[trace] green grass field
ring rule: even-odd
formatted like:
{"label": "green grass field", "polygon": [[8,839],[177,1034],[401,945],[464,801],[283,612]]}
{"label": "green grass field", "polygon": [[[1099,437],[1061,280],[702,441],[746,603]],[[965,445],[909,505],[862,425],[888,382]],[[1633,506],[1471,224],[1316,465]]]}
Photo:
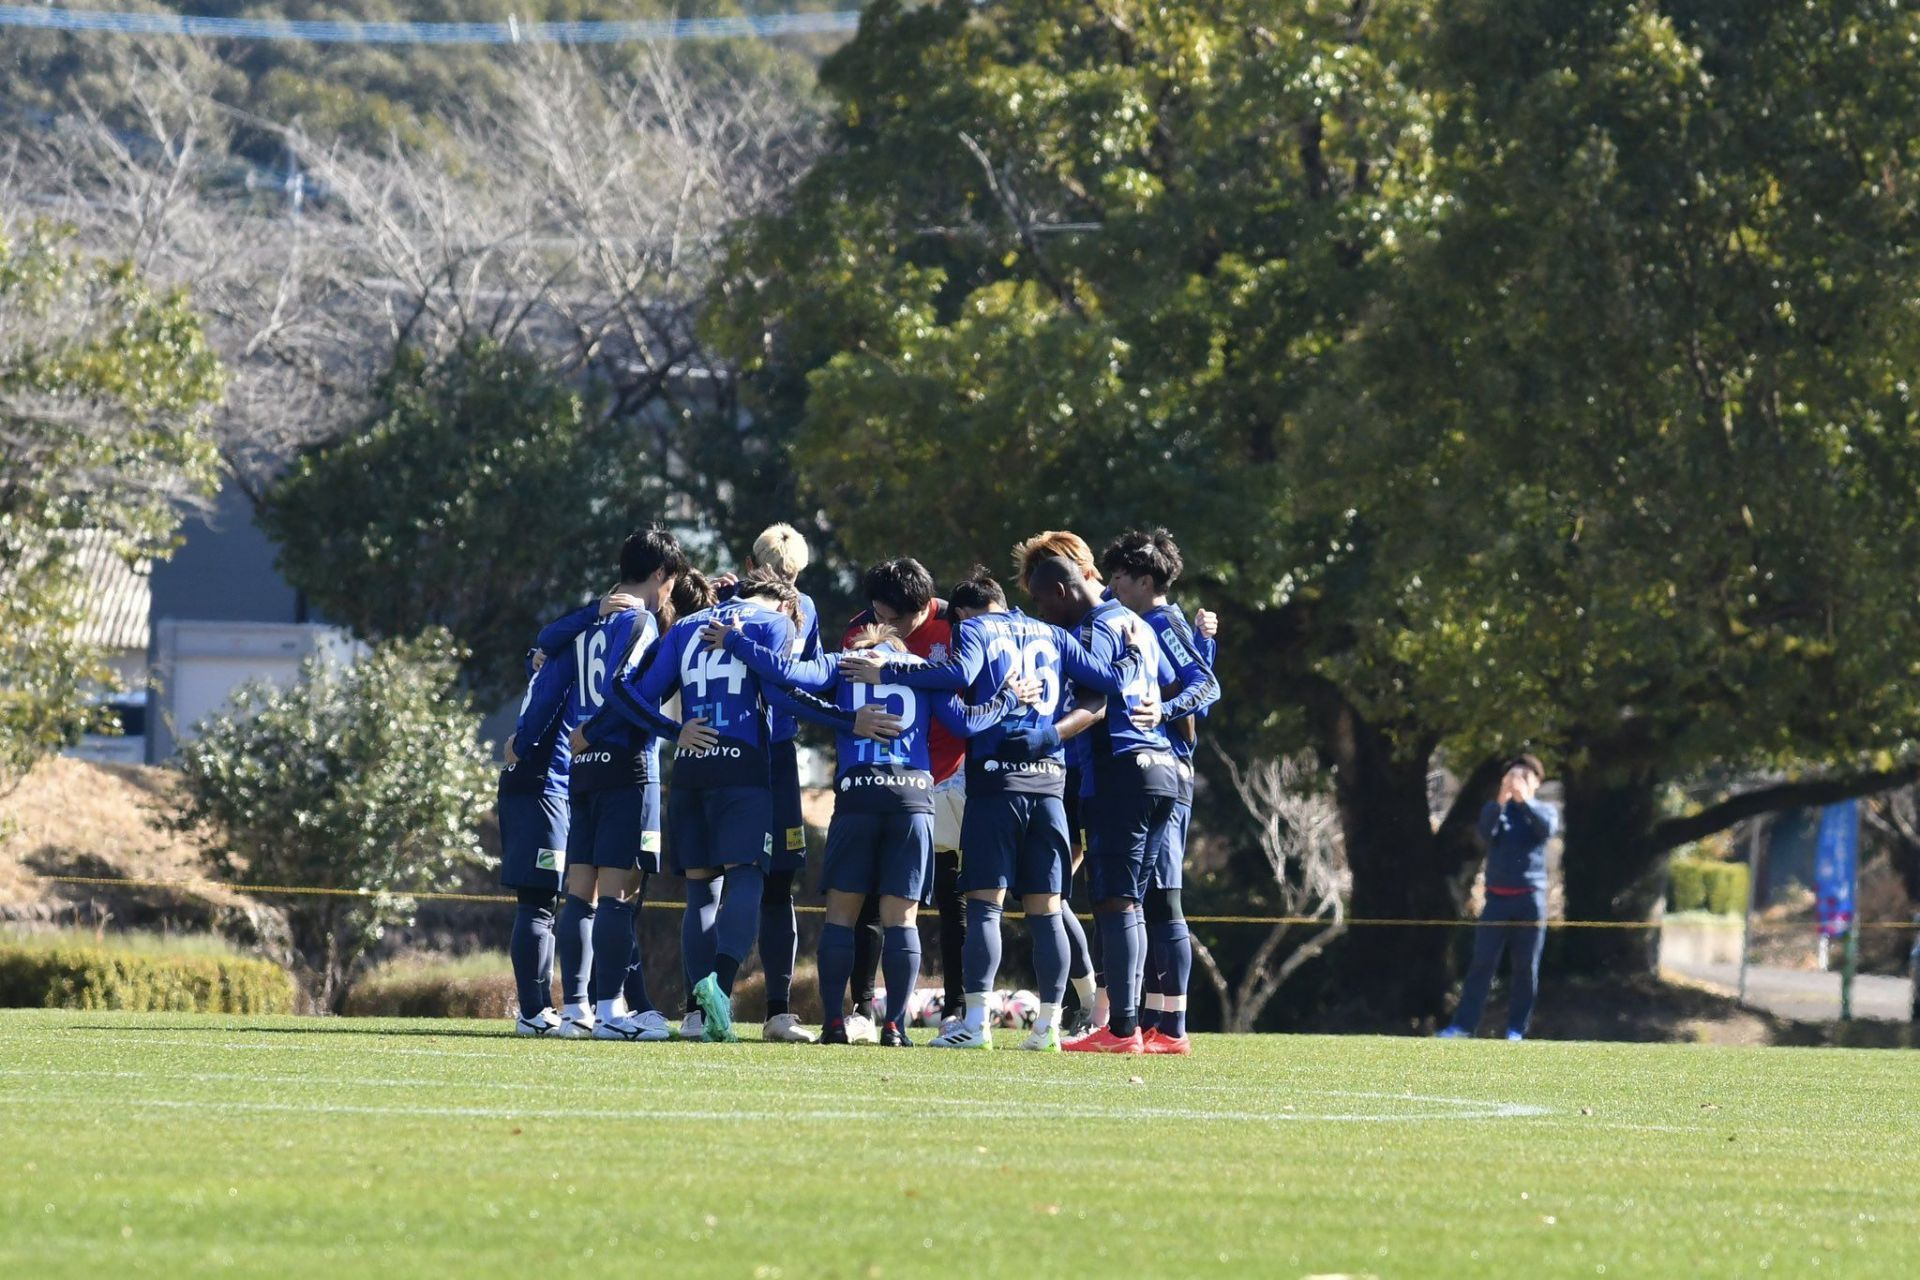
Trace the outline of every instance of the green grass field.
{"label": "green grass field", "polygon": [[11,1011],[0,1014],[0,1275],[502,1276],[611,1274],[763,1277],[953,1275],[1570,1276],[1920,1276],[1920,1054],[1898,1052],[1306,1037],[1202,1038],[1192,1060],[517,1040],[485,1023],[230,1018]]}

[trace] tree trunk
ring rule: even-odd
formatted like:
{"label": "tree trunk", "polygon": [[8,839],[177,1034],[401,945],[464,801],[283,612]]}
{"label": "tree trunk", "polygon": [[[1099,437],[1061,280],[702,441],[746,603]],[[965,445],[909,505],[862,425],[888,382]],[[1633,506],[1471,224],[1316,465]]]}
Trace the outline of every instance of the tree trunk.
{"label": "tree trunk", "polygon": [[[1643,922],[1656,926],[1665,901],[1668,850],[1653,835],[1658,815],[1653,774],[1643,771],[1623,774],[1598,768],[1567,775],[1565,783],[1563,878],[1567,920]],[[1658,970],[1659,936],[1657,926],[1643,929],[1563,929],[1556,954],[1560,971],[1581,974],[1616,976],[1652,975]]]}
{"label": "tree trunk", "polygon": [[[1428,750],[1397,754],[1388,735],[1366,721],[1344,701],[1321,719],[1322,750],[1334,769],[1335,791],[1352,883],[1351,914],[1354,919],[1458,920],[1462,905],[1457,883],[1459,867],[1441,853],[1430,817],[1427,792]],[[1454,977],[1450,928],[1429,926],[1387,926],[1356,925],[1342,952],[1343,982],[1354,996],[1395,1022],[1421,1029],[1442,1014]]]}

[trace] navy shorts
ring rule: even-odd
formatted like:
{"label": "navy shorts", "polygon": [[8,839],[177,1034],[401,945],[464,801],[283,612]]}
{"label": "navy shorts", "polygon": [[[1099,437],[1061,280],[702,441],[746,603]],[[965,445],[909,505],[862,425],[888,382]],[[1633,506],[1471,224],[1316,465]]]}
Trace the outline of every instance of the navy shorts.
{"label": "navy shorts", "polygon": [[771,743],[770,760],[773,817],[771,870],[798,870],[804,867],[807,852],[805,827],[801,804],[801,793],[796,740]]}
{"label": "navy shorts", "polygon": [[637,787],[616,787],[575,794],[572,798],[573,813],[567,849],[569,863],[619,870],[641,870],[653,875],[661,870],[660,788],[656,782]]}
{"label": "navy shorts", "polygon": [[1120,786],[1091,799],[1082,809],[1088,819],[1089,848],[1087,862],[1090,896],[1095,904],[1112,899],[1143,900],[1151,878],[1151,856],[1171,822],[1175,799],[1171,796],[1154,795]]}
{"label": "navy shorts", "polygon": [[971,797],[962,824],[962,853],[958,888],[964,893],[976,890],[1006,889],[1017,895],[1064,893],[1071,873],[1071,856],[1065,807],[1060,797],[1042,795],[1005,793]]}
{"label": "navy shorts", "polygon": [[541,792],[502,792],[498,796],[501,849],[500,885],[508,888],[543,890],[558,894],[567,859],[569,835],[569,803],[563,796]]}
{"label": "navy shorts", "polygon": [[668,832],[673,869],[678,873],[752,863],[767,871],[771,863],[773,803],[769,788],[752,786],[725,786],[709,788],[676,788],[671,796],[668,818]]}
{"label": "navy shorts", "polygon": [[822,890],[900,897],[919,902],[927,900],[933,881],[933,815],[909,812],[878,813],[836,812],[828,829],[821,886]]}
{"label": "navy shorts", "polygon": [[1150,888],[1166,890],[1177,890],[1183,888],[1183,868],[1192,811],[1190,802],[1175,800],[1169,820],[1157,837],[1153,846],[1150,868]]}

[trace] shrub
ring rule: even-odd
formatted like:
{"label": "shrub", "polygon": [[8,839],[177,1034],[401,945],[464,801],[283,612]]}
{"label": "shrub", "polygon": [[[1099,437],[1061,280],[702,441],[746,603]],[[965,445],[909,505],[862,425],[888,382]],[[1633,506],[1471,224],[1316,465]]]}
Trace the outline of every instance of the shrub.
{"label": "shrub", "polygon": [[207,954],[153,954],[103,945],[69,942],[0,941],[0,1006],[73,1009],[263,1014],[291,1012],[294,1004],[295,986],[286,970],[265,960]]}
{"label": "shrub", "polygon": [[402,958],[372,971],[355,984],[340,1009],[348,1016],[497,1018],[507,1016],[515,1010],[516,990],[508,955],[497,952],[480,952],[456,959]]}
{"label": "shrub", "polygon": [[1669,865],[1669,909],[1674,912],[1707,911],[1717,914],[1742,914],[1748,902],[1749,870],[1745,864],[1688,858],[1673,858]]}
{"label": "shrub", "polygon": [[383,643],[349,668],[311,659],[289,689],[256,684],[239,697],[237,709],[203,723],[199,737],[182,749],[182,827],[201,833],[222,870],[260,882],[350,891],[292,898],[286,910],[293,943],[322,1008],[336,1009],[364,956],[389,925],[412,922],[415,903],[408,893],[450,888],[460,867],[485,861],[476,829],[493,798],[491,754],[477,738],[478,717],[457,682],[461,651],[440,631],[413,640]]}

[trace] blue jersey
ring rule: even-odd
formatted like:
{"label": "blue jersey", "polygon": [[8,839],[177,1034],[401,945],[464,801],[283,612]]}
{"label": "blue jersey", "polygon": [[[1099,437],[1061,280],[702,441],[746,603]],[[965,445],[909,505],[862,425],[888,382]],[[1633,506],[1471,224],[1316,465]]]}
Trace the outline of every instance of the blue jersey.
{"label": "blue jersey", "polygon": [[[797,608],[800,616],[800,625],[796,628],[791,657],[799,661],[811,661],[819,659],[823,653],[816,605],[810,596],[803,592],[798,594]],[[772,710],[772,741],[785,742],[796,738],[798,725],[792,712],[776,704]],[[719,600],[732,599],[736,588],[726,587],[719,594]]]}
{"label": "blue jersey", "polygon": [[[567,716],[575,723],[584,723],[599,715],[616,684],[632,678],[659,637],[657,620],[647,610],[624,610],[601,619],[575,637],[572,648],[573,680],[567,694]],[[642,786],[656,779],[652,728],[624,721],[607,722],[590,739],[590,746],[572,759],[571,788],[576,793],[619,787]]]}
{"label": "blue jersey", "polygon": [[720,738],[714,747],[698,752],[676,747],[674,785],[685,790],[734,786],[770,788],[771,716],[759,678],[739,659],[724,651],[708,650],[700,633],[709,622],[738,623],[754,641],[790,662],[795,629],[785,614],[755,598],[734,598],[680,620],[661,639],[654,658],[635,679],[622,683],[608,707],[615,717],[647,726],[664,737],[677,737],[681,726],[661,716],[659,706],[678,692],[684,719],[702,719]]}
{"label": "blue jersey", "polygon": [[[1169,722],[1202,715],[1219,699],[1220,689],[1209,662],[1202,654],[1200,643],[1177,605],[1166,604],[1155,607],[1143,615],[1158,637],[1163,655],[1172,670],[1177,690],[1163,699],[1164,717]],[[1192,760],[1196,747],[1196,739],[1183,732],[1174,732],[1168,736],[1175,754],[1183,760]]]}
{"label": "blue jersey", "polygon": [[531,671],[513,732],[516,762],[503,768],[500,779],[501,791],[567,795],[571,757],[570,734],[580,721],[568,717],[568,691],[574,680],[573,640],[597,620],[597,605],[590,604],[565,615],[541,631],[536,646],[547,655],[539,671]]}
{"label": "blue jersey", "polygon": [[[1176,760],[1165,728],[1140,729],[1132,722],[1131,713],[1157,696],[1156,687],[1172,683],[1174,673],[1163,652],[1153,654],[1158,668],[1142,667],[1121,694],[1107,697],[1105,717],[1087,734],[1089,767],[1081,787],[1085,797],[1117,787],[1138,788],[1152,795],[1178,796],[1180,789]],[[1080,639],[1096,660],[1115,661],[1126,646],[1131,625],[1138,617],[1116,600],[1104,600],[1088,613],[1079,626]]]}
{"label": "blue jersey", "polygon": [[1050,723],[1063,713],[1068,682],[1117,695],[1132,682],[1142,660],[1126,651],[1115,661],[1098,660],[1068,632],[1015,610],[977,614],[954,626],[950,656],[941,664],[889,663],[883,678],[912,688],[961,690],[968,704],[982,705],[997,695],[1011,677],[1035,680],[1042,688],[1037,703],[1016,708],[1004,721],[974,736],[969,742],[967,786],[970,795],[1000,792],[1060,795],[1064,791],[1065,757],[1059,749],[1039,758],[1001,750],[1008,733]]}
{"label": "blue jersey", "polygon": [[[1011,689],[999,689],[979,706],[967,706],[950,692],[920,690],[898,683],[871,684],[843,679],[837,670],[841,654],[824,654],[810,661],[781,663],[776,654],[737,631],[726,636],[726,651],[767,681],[769,699],[792,714],[833,728],[837,744],[836,804],[858,812],[933,812],[930,742],[931,727],[938,722],[962,739],[996,729],[1006,716],[1022,706]],[[898,736],[885,742],[860,736],[853,731],[858,711],[875,705],[902,722]],[[916,656],[901,651],[899,661],[906,667],[927,665]]]}

